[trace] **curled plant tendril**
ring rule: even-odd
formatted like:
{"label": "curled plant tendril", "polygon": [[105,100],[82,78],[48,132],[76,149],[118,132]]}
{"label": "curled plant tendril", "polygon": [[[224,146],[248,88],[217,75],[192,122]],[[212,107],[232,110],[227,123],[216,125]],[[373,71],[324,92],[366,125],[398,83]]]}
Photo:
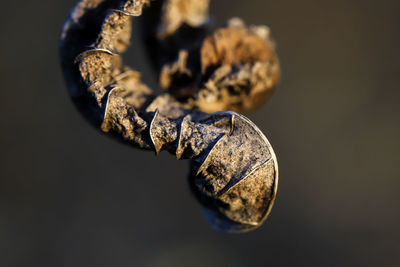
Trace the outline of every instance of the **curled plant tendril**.
{"label": "curled plant tendril", "polygon": [[[61,62],[68,87],[75,104],[90,122],[103,131],[139,148],[159,152],[165,149],[180,159],[191,159],[189,181],[194,193],[205,209],[207,217],[214,228],[231,232],[245,232],[256,228],[264,222],[270,211],[275,199],[278,181],[278,170],[276,157],[266,137],[250,120],[236,112],[244,112],[256,107],[268,98],[279,80],[279,64],[267,26],[247,26],[239,19],[231,19],[226,27],[209,34],[208,0],[155,0],[150,4],[150,0],[80,0],[72,10],[63,28],[60,44]],[[159,75],[160,85],[165,92],[156,96],[140,79],[141,74],[123,65],[121,54],[130,46],[131,20],[143,14],[140,20],[144,40],[152,62]]]}

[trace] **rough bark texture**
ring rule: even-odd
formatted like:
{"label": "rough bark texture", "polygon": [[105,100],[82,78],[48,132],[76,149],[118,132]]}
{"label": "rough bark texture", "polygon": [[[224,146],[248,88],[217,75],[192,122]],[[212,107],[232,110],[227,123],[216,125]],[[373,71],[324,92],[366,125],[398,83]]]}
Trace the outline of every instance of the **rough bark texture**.
{"label": "rough bark texture", "polygon": [[[166,150],[180,159],[191,159],[190,183],[195,194],[203,205],[210,221],[215,228],[232,232],[248,231],[261,225],[269,213],[276,196],[278,175],[277,162],[271,146],[260,130],[244,116],[230,111],[218,111],[227,109],[242,111],[252,109],[268,96],[277,83],[279,75],[279,66],[267,28],[262,26],[248,28],[239,20],[232,20],[228,27],[218,31],[209,37],[205,35],[209,1],[192,0],[188,1],[176,0],[156,1],[150,6],[144,35],[145,41],[151,44],[148,48],[157,50],[157,58],[152,59],[160,74],[161,86],[169,91],[157,97],[140,79],[141,74],[123,65],[121,54],[129,47],[132,17],[140,16],[144,7],[149,5],[149,0],[81,0],[74,8],[66,22],[61,37],[60,47],[62,66],[71,95],[80,110],[95,126],[139,148],[156,151]],[[186,45],[176,41],[177,36],[181,40],[197,40]],[[150,15],[153,8],[159,16]],[[171,49],[171,43],[179,44]]]}

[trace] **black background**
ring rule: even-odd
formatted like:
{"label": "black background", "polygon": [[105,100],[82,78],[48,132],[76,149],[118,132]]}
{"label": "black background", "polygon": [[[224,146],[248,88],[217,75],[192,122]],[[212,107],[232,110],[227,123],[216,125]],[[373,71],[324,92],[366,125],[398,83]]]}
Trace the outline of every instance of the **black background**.
{"label": "black background", "polygon": [[[270,140],[277,154],[280,170],[278,197],[269,219],[260,229],[247,234],[231,235],[211,230],[202,214],[200,207],[190,193],[186,179],[188,165],[163,152],[157,159],[153,153],[136,150],[109,139],[93,128],[80,116],[70,100],[60,71],[58,55],[58,39],[63,22],[75,0],[2,1],[0,21],[0,76],[1,80],[0,117],[1,167],[0,208],[0,266],[291,266],[399,266],[400,242],[399,185],[400,87],[399,57],[400,37],[400,4],[398,0],[365,1],[347,0],[234,1],[224,0],[212,1],[212,11],[219,26],[231,16],[240,16],[249,23],[269,25],[277,44],[283,72],[282,81],[274,97],[259,109],[248,115],[262,130]],[[135,35],[126,62],[143,73],[143,79],[155,89],[157,85],[143,52],[142,45]]]}

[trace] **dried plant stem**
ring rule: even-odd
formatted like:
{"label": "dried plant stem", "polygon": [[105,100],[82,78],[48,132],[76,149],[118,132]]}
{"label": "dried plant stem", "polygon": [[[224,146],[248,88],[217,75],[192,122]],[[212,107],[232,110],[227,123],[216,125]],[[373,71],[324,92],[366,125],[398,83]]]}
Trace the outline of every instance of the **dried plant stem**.
{"label": "dried plant stem", "polygon": [[[158,154],[162,150],[166,150],[179,158],[191,159],[190,182],[194,192],[207,211],[212,225],[218,229],[234,232],[242,232],[256,228],[265,220],[273,204],[276,195],[278,172],[276,159],[270,144],[260,130],[244,116],[230,111],[222,111],[210,114],[204,112],[239,103],[246,110],[252,108],[254,96],[245,91],[257,85],[258,91],[274,87],[276,83],[268,87],[264,78],[273,72],[277,75],[277,60],[275,54],[271,55],[270,47],[266,37],[262,38],[261,28],[248,30],[242,25],[226,30],[247,38],[248,45],[262,43],[249,52],[231,51],[244,60],[236,60],[221,56],[217,48],[214,52],[209,46],[217,47],[218,40],[205,39],[203,47],[195,48],[202,57],[202,69],[198,73],[209,77],[207,91],[198,86],[195,93],[188,93],[188,85],[200,80],[193,73],[198,66],[191,69],[186,66],[193,58],[188,50],[179,49],[176,61],[172,59],[160,61],[161,84],[170,91],[157,97],[140,79],[140,74],[123,65],[121,55],[129,47],[131,34],[131,19],[141,15],[144,7],[150,3],[146,0],[113,1],[109,0],[81,0],[72,11],[63,29],[60,46],[62,65],[68,86],[75,102],[88,119],[103,131],[110,133],[137,147],[154,151]],[[179,14],[183,1],[158,1],[163,13],[158,17],[153,18],[161,31],[149,34],[153,47],[164,53],[161,47],[170,38],[180,34],[179,30],[184,24],[194,28],[202,27],[207,17],[208,1],[186,1],[184,7],[185,11],[196,13],[196,17],[177,16],[175,21],[172,12]],[[238,96],[220,89],[242,83]],[[212,97],[217,98],[219,94],[226,94],[225,99],[214,101],[214,107],[205,108]],[[180,80],[188,77],[193,79],[182,88]],[[232,51],[226,44],[235,41],[230,40],[220,49]],[[247,99],[240,100],[243,94],[247,94]]]}

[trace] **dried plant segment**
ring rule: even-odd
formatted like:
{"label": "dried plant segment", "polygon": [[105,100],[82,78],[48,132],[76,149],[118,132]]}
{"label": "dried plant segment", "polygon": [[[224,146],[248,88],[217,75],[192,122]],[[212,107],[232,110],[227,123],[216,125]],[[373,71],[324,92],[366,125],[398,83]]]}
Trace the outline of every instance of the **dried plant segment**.
{"label": "dried plant segment", "polygon": [[[191,164],[189,180],[194,193],[203,206],[210,222],[217,229],[232,232],[242,232],[251,230],[261,225],[268,215],[275,199],[278,181],[277,161],[271,146],[263,134],[249,119],[235,112],[223,110],[245,111],[253,108],[269,95],[279,79],[279,66],[267,28],[259,26],[246,27],[239,19],[232,20],[227,27],[208,36],[208,0],[171,0],[161,1],[135,0],[118,1],[114,0],[80,0],[73,9],[63,28],[60,44],[61,62],[68,87],[74,102],[86,118],[95,126],[127,143],[139,148],[158,152],[165,150],[173,154],[179,159],[190,159]],[[127,49],[130,44],[132,18],[141,16],[143,12],[143,37],[152,53],[151,59],[160,76],[161,87],[168,91],[156,96],[140,79],[140,73],[123,65],[121,54]]]}

